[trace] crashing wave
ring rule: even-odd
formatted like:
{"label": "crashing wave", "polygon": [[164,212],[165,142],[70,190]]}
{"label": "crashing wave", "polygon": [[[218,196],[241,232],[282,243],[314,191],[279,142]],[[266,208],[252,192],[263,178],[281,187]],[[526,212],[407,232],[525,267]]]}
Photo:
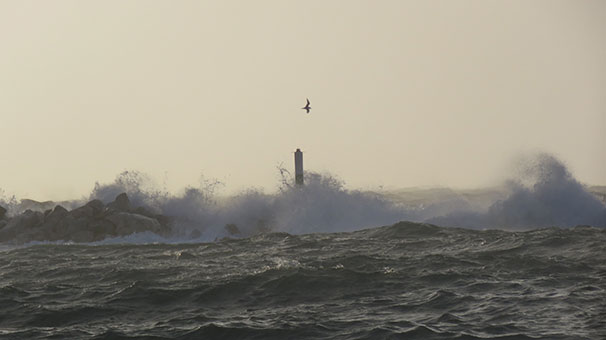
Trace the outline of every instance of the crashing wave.
{"label": "crashing wave", "polygon": [[349,231],[392,224],[403,220],[469,228],[523,229],[552,226],[567,227],[578,225],[606,226],[606,206],[575,179],[561,162],[546,153],[524,161],[521,173],[506,183],[505,189],[477,195],[482,202],[478,204],[466,196],[449,189],[431,191],[429,197],[412,193],[401,193],[415,199],[398,199],[388,195],[346,189],[342,181],[330,175],[307,172],[304,186],[296,186],[288,173],[284,171],[280,188],[275,194],[268,194],[256,189],[249,189],[235,195],[224,197],[214,194],[218,182],[204,182],[200,188],[189,187],[177,195],[156,188],[146,176],[138,172],[123,172],[112,184],[95,184],[86,204],[82,201],[62,202],[60,206],[50,209],[52,202],[23,201],[18,204],[14,198],[3,203],[8,209],[0,208],[0,242],[59,241],[94,242],[107,238],[118,240],[133,233],[158,235],[171,242],[198,240],[209,241],[224,237],[244,237],[267,232],[286,232],[292,234]]}

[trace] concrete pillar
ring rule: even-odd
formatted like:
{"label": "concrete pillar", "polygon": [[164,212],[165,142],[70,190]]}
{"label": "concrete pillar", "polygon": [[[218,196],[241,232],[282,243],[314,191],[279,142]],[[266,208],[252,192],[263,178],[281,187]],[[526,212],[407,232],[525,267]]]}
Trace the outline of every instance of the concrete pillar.
{"label": "concrete pillar", "polygon": [[295,183],[298,185],[303,185],[304,183],[303,168],[303,154],[301,150],[299,149],[298,148],[295,152]]}

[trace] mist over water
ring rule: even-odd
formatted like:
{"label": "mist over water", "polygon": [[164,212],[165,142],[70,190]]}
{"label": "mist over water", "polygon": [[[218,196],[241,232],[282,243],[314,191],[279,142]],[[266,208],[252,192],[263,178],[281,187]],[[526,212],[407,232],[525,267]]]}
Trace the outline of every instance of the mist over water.
{"label": "mist over water", "polygon": [[546,227],[568,227],[578,225],[606,226],[606,209],[603,203],[596,197],[587,191],[585,187],[574,178],[562,162],[551,155],[543,153],[534,156],[520,159],[517,176],[507,181],[504,186],[510,193],[506,199],[495,202],[485,212],[463,211],[456,211],[445,216],[431,217],[427,221],[447,226],[496,228],[511,229]]}
{"label": "mist over water", "polygon": [[258,189],[248,189],[232,196],[221,196],[215,193],[219,184],[215,182],[203,182],[199,188],[188,187],[181,193],[176,195],[147,186],[150,182],[142,174],[135,172],[126,172],[117,177],[115,182],[108,185],[97,185],[91,194],[90,199],[99,199],[104,202],[111,202],[120,192],[127,192],[133,204],[147,207],[163,215],[171,216],[174,220],[174,228],[178,239],[196,239],[211,240],[230,235],[227,225],[237,226],[237,231],[230,236],[247,236],[261,232],[285,232],[293,234],[324,232],[350,231],[389,224],[418,215],[415,210],[392,202],[376,193],[345,189],[344,183],[330,174],[306,173],[305,186],[295,186],[288,173],[284,173],[280,189],[275,193],[269,195]]}
{"label": "mist over water", "polygon": [[[167,239],[149,233],[120,239],[129,242],[157,242],[210,241],[227,236],[244,237],[264,232],[286,232],[292,234],[351,231],[391,224],[404,220],[467,228],[516,230],[555,226],[564,227],[583,225],[606,227],[606,206],[575,179],[562,162],[547,153],[521,159],[518,164],[518,173],[507,181],[500,189],[500,194],[489,202],[482,202],[483,209],[470,203],[469,197],[438,195],[429,199],[421,199],[421,203],[411,204],[379,193],[347,189],[344,182],[332,175],[307,172],[304,186],[295,186],[289,172],[281,170],[282,182],[276,193],[269,194],[257,189],[248,189],[234,195],[224,196],[218,194],[221,183],[203,180],[198,187],[189,187],[177,194],[170,193],[154,184],[152,180],[140,172],[126,171],[119,175],[113,183],[96,185],[87,199],[60,203],[69,209],[83,204],[90,200],[98,199],[107,204],[112,201],[121,193],[126,192],[134,206],[142,206],[149,210],[172,218],[173,235]],[[0,203],[14,213],[23,208],[14,198]]]}

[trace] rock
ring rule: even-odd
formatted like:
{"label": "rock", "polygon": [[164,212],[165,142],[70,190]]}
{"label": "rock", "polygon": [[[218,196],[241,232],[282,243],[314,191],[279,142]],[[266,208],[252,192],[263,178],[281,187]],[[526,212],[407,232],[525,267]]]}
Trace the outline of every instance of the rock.
{"label": "rock", "polygon": [[[162,235],[168,235],[171,230],[170,225],[172,220],[168,217],[156,214],[142,207],[133,209],[127,194],[123,193],[106,206],[100,200],[93,200],[82,206],[69,211],[60,205],[56,205],[53,209],[48,209],[44,212],[28,210],[21,214],[10,219],[6,215],[6,209],[0,207],[0,242],[8,241],[16,243],[22,243],[34,240],[43,241],[54,241],[59,240],[81,242],[91,242],[101,240],[108,237],[123,236],[139,232],[151,232]],[[26,202],[31,205],[38,202]]]}
{"label": "rock", "polygon": [[7,228],[21,230],[33,229],[34,228],[41,225],[44,219],[44,215],[42,212],[27,210],[25,212],[17,216],[10,220],[6,227]]}
{"label": "rock", "polygon": [[160,234],[164,229],[157,220],[144,216],[136,214],[121,212],[107,215],[106,219],[112,222],[115,226],[117,234],[121,236],[128,235],[133,233],[149,231]]}
{"label": "rock", "polygon": [[137,214],[152,218],[156,217],[154,216],[156,215],[143,207],[138,207],[131,211]]}
{"label": "rock", "polygon": [[70,215],[76,218],[97,218],[101,217],[105,210],[105,205],[99,200],[94,200],[89,202],[83,206],[70,211]]}
{"label": "rock", "polygon": [[57,204],[52,201],[49,201],[41,202],[29,199],[22,199],[19,205],[19,211],[28,210],[38,211],[42,212],[46,210],[51,209]]}
{"label": "rock", "polygon": [[86,229],[92,232],[94,236],[94,241],[100,240],[109,236],[113,236],[117,235],[116,230],[116,225],[109,220],[105,219],[98,219],[89,222]]}
{"label": "rock", "polygon": [[79,243],[90,242],[95,241],[94,237],[94,233],[88,230],[80,230],[70,235],[70,240],[71,240],[75,242],[81,242]]}
{"label": "rock", "polygon": [[75,218],[69,214],[60,222],[51,229],[53,234],[54,239],[73,240],[73,236],[79,232],[87,229],[89,218]]}
{"label": "rock", "polygon": [[152,217],[157,220],[164,228],[168,232],[173,222],[173,219],[170,217],[163,215],[156,215]]}
{"label": "rock", "polygon": [[44,223],[48,223],[55,224],[65,217],[68,213],[66,209],[59,205],[57,205],[51,212],[47,214],[45,213]]}
{"label": "rock", "polygon": [[39,230],[33,237],[37,240],[56,240],[63,239],[58,235],[54,234],[62,234],[61,231],[65,222],[65,220],[68,215],[68,211],[58,204],[55,208],[50,211],[45,212],[44,215],[43,222],[40,226]]}
{"label": "rock", "polygon": [[[13,239],[17,239],[18,242],[21,238],[26,238],[37,233],[36,229],[42,224],[45,215],[41,212],[35,212],[27,209],[25,212],[9,220],[0,231],[0,241],[7,241]],[[17,236],[21,236],[18,239]]]}
{"label": "rock", "polygon": [[104,212],[105,208],[105,205],[100,200],[96,199],[87,203],[85,206],[91,207],[93,209],[93,213],[96,215],[98,215]]}
{"label": "rock", "polygon": [[238,235],[241,233],[239,229],[236,224],[230,223],[231,224],[226,224],[225,227],[226,230],[230,236],[233,235]]}
{"label": "rock", "polygon": [[94,214],[94,210],[93,207],[86,205],[75,209],[69,212],[70,216],[77,219],[80,218],[93,218]]}
{"label": "rock", "polygon": [[130,201],[126,193],[122,193],[117,196],[115,200],[107,205],[108,208],[114,210],[122,212],[130,212],[131,210],[131,206]]}

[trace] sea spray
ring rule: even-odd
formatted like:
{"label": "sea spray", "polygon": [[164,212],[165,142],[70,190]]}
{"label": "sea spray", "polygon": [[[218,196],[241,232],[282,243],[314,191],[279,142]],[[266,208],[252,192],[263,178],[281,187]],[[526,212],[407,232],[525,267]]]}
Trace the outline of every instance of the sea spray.
{"label": "sea spray", "polygon": [[[97,186],[95,193],[126,191],[142,204],[150,204],[161,213],[176,217],[176,229],[182,236],[203,234],[207,240],[228,236],[246,236],[261,232],[274,231],[287,232],[293,234],[324,232],[350,231],[368,227],[392,224],[400,220],[427,221],[441,225],[480,228],[523,229],[550,226],[570,227],[581,224],[606,227],[606,207],[571,175],[563,163],[551,155],[542,153],[525,158],[518,162],[519,173],[505,183],[506,198],[493,203],[485,210],[475,209],[462,197],[444,199],[419,207],[397,204],[376,193],[347,189],[344,182],[334,175],[306,172],[305,186],[296,186],[289,173],[281,169],[281,182],[278,192],[269,195],[258,189],[249,189],[232,196],[218,197],[215,193],[217,182],[208,181],[199,188],[189,188],[179,195],[171,195],[152,188],[144,188],[149,181],[142,175],[125,173],[114,182],[106,187]],[[230,231],[226,226],[236,227]]]}
{"label": "sea spray", "polygon": [[[88,198],[60,203],[70,210],[96,198],[107,205],[121,193],[126,193],[133,207],[142,207],[151,218],[156,214],[170,218],[170,233],[158,237],[145,234],[129,238],[107,234],[111,239],[139,243],[146,239],[152,242],[173,242],[211,241],[225,237],[244,237],[267,232],[286,232],[292,234],[350,231],[390,224],[405,220],[469,228],[525,229],[550,226],[569,227],[579,225],[606,226],[606,207],[577,181],[561,162],[548,154],[539,154],[520,162],[518,174],[505,184],[501,200],[480,205],[488,208],[479,208],[451,189],[422,204],[402,204],[379,193],[347,189],[344,182],[334,175],[306,172],[305,186],[296,186],[288,171],[281,169],[281,182],[276,193],[266,193],[259,189],[250,188],[233,195],[222,196],[217,193],[222,184],[212,180],[201,180],[199,187],[189,187],[176,194],[159,187],[145,174],[134,171],[126,171],[117,176],[113,183],[96,184]],[[20,216],[24,204],[9,196],[0,204],[8,208],[8,216]]]}
{"label": "sea spray", "polygon": [[585,187],[574,178],[563,163],[551,155],[543,153],[523,158],[518,162],[518,174],[506,182],[507,189],[510,193],[506,199],[495,202],[486,212],[470,211],[457,211],[446,216],[431,217],[426,220],[439,225],[482,228],[523,229],[554,226],[567,227],[578,225],[590,225],[600,227],[606,227],[606,207],[598,198],[587,191]]}
{"label": "sea spray", "polygon": [[173,195],[150,186],[150,182],[146,176],[136,172],[124,172],[112,183],[105,185],[97,184],[90,197],[106,202],[112,200],[118,192],[127,192],[133,204],[145,206],[161,214],[172,217],[174,222],[173,226],[175,233],[184,238],[197,238],[203,235],[203,239],[210,240],[227,236],[247,236],[261,232],[276,231],[298,234],[304,233],[355,230],[366,227],[390,224],[411,217],[409,210],[376,194],[346,189],[343,182],[332,175],[306,172],[305,186],[293,186],[285,176],[276,194],[267,194],[257,189],[249,189],[232,196],[222,197],[215,194],[216,183],[198,188],[189,187],[179,194]]}

